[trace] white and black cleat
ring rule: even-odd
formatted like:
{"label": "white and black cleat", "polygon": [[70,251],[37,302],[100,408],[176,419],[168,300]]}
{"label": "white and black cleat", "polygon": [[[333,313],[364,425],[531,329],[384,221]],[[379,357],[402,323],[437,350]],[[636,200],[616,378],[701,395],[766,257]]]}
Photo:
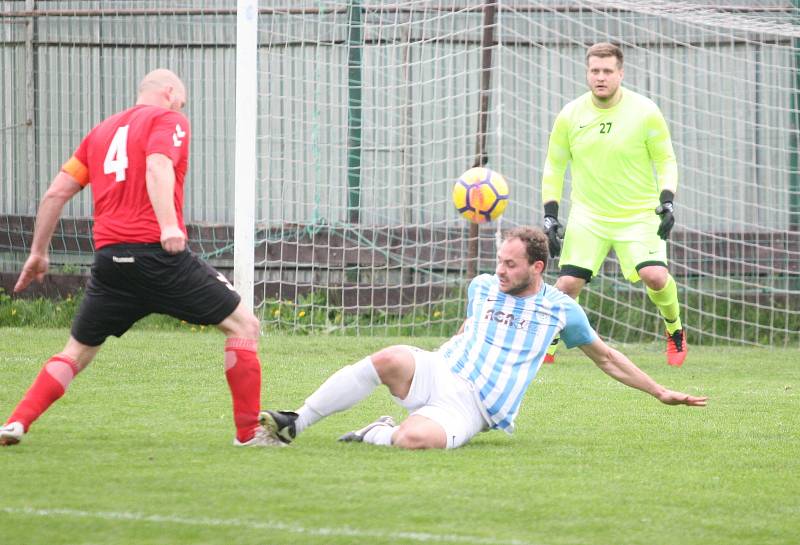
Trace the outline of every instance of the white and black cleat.
{"label": "white and black cleat", "polygon": [[384,415],[362,428],[357,430],[351,431],[338,438],[338,441],[343,442],[363,442],[365,434],[371,430],[379,426],[384,426],[395,427],[396,423],[392,417],[388,415]]}
{"label": "white and black cleat", "polygon": [[296,435],[296,431],[295,422],[298,417],[297,413],[289,411],[275,411],[267,410],[261,412],[259,416],[259,423],[268,431],[271,436],[285,444],[291,443]]}

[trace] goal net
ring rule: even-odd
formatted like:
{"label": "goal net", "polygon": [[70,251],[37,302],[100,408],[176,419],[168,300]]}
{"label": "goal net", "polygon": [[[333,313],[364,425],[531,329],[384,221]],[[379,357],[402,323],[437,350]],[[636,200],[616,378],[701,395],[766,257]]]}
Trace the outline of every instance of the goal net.
{"label": "goal net", "polygon": [[[29,249],[37,203],[59,166],[95,122],[135,102],[135,84],[148,69],[172,67],[187,83],[192,139],[185,208],[192,248],[233,279],[235,221],[244,209],[235,201],[237,112],[256,120],[252,247],[256,311],[267,329],[330,333],[452,335],[464,318],[466,287],[473,274],[494,272],[497,233],[518,224],[542,224],[540,183],[550,129],[558,110],[585,90],[585,47],[600,40],[621,44],[626,56],[624,85],[651,98],[661,107],[671,131],[679,168],[675,227],[669,245],[670,270],[676,279],[690,343],[800,346],[800,9],[794,0],[621,1],[429,0],[278,0],[258,2],[255,107],[237,106],[237,9],[231,0],[29,0],[0,2],[0,149],[0,282],[7,293]],[[661,320],[642,287],[623,280],[613,253],[579,299],[603,337],[623,342],[650,342],[663,337]],[[500,221],[472,230],[451,205],[451,190],[460,173],[481,164],[502,173],[511,187],[510,203]],[[87,190],[66,208],[51,249],[52,282],[65,277],[84,278],[91,261],[91,201]],[[556,282],[557,263],[549,264],[545,280]],[[569,212],[569,191],[561,204],[562,221]],[[68,293],[79,281],[46,293]]]}
{"label": "goal net", "polygon": [[[452,334],[462,319],[466,284],[471,274],[494,271],[496,229],[542,221],[540,182],[550,128],[559,109],[586,90],[584,56],[587,45],[599,41],[617,42],[625,49],[625,85],[659,103],[670,127],[680,170],[675,229],[669,245],[671,271],[678,283],[683,317],[691,342],[798,345],[800,324],[798,130],[800,10],[789,2],[529,2],[513,0],[483,3],[435,1],[375,2],[291,2],[292,8],[267,10],[260,19],[256,268],[256,295],[266,323],[301,330]],[[602,334],[619,341],[653,341],[663,336],[663,325],[642,287],[623,280],[613,254],[579,299]],[[476,252],[470,252],[471,233],[450,202],[451,186],[461,172],[484,161],[508,178],[512,200],[500,223],[480,227]],[[557,266],[548,268],[547,281],[555,282]],[[570,201],[567,191],[561,209],[565,219]]]}

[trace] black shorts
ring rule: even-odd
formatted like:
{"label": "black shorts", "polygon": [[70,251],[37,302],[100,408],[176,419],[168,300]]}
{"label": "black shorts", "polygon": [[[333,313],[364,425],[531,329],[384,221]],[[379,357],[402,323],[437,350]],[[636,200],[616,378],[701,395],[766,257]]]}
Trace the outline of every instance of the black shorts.
{"label": "black shorts", "polygon": [[159,243],[151,244],[121,244],[106,246],[96,252],[84,298],[72,324],[71,333],[74,338],[85,345],[98,346],[110,335],[121,336],[138,320],[152,313],[166,314],[191,323],[203,325],[218,324],[231,314],[239,304],[240,298],[225,277],[190,251],[172,255],[163,250]]}

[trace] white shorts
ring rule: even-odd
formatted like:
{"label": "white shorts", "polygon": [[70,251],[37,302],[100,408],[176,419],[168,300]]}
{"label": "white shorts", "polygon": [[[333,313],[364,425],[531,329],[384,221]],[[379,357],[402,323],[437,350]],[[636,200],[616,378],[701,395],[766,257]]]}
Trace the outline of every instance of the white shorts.
{"label": "white shorts", "polygon": [[438,353],[425,351],[412,346],[404,346],[411,351],[415,359],[415,369],[409,393],[405,399],[394,398],[396,402],[408,410],[411,415],[420,415],[432,420],[444,428],[447,438],[446,448],[457,448],[469,441],[475,434],[488,430],[490,426],[471,383],[450,371],[447,365],[439,358]]}

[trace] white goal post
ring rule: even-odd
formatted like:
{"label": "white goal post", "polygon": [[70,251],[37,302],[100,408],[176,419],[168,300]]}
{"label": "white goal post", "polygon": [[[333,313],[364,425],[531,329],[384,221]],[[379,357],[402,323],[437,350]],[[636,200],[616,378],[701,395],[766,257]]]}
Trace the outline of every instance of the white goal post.
{"label": "white goal post", "polygon": [[236,77],[236,121],[235,160],[235,205],[236,209],[234,231],[234,285],[244,304],[252,311],[254,287],[253,279],[254,273],[255,193],[256,171],[256,126],[257,94],[258,0],[237,0]]}

